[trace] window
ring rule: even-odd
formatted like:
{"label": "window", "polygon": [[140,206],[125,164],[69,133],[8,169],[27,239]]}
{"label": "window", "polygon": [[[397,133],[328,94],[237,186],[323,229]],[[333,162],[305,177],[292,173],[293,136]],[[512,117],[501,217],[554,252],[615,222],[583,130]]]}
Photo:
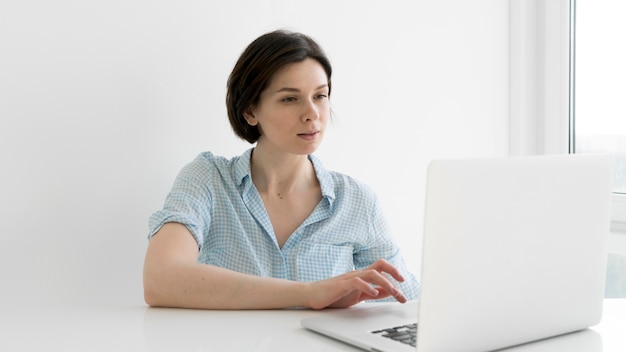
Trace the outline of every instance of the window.
{"label": "window", "polygon": [[[571,47],[574,48],[571,62],[572,72],[570,83],[572,104],[571,132],[570,150],[576,153],[599,152],[611,152],[615,157],[613,217],[612,227],[614,231],[626,230],[626,106],[623,102],[626,95],[626,53],[624,49],[622,36],[626,31],[626,24],[621,17],[626,11],[626,3],[622,0],[588,0],[578,2],[571,0]],[[621,251],[615,240],[624,240],[623,236],[612,236],[613,244],[607,260],[606,297],[626,297],[626,258],[622,242]]]}
{"label": "window", "polygon": [[623,19],[623,15],[626,11],[626,3],[622,0],[590,0],[577,2],[572,0],[572,35],[574,52],[572,90],[574,100],[573,121],[571,132],[573,138],[570,148],[576,153],[599,152],[611,152],[615,157],[614,192],[613,222],[626,222],[626,102],[626,49],[623,44],[623,35],[626,31],[626,23]]}

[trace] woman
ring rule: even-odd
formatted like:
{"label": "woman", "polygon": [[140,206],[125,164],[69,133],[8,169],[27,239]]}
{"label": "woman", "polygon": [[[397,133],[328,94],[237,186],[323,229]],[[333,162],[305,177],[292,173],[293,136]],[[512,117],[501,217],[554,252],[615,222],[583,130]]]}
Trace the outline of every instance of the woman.
{"label": "woman", "polygon": [[299,33],[276,31],[261,36],[251,43],[238,60],[228,80],[227,104],[229,119],[236,135],[257,146],[230,160],[205,152],[181,170],[162,209],[150,217],[150,239],[144,266],[144,291],[146,303],[153,306],[217,309],[262,309],[292,307],[309,307],[315,309],[330,307],[348,307],[364,300],[388,299],[403,302],[417,297],[419,283],[407,270],[372,190],[348,176],[325,170],[319,160],[312,155],[320,145],[330,116],[331,66],[323,51],[311,38]]}

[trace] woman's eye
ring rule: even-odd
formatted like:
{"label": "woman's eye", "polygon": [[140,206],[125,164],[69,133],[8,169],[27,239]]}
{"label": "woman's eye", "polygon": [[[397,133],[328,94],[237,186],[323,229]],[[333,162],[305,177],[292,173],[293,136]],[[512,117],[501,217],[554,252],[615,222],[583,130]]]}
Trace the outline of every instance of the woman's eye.
{"label": "woman's eye", "polygon": [[327,94],[319,94],[315,97],[318,99],[323,99],[327,98]]}
{"label": "woman's eye", "polygon": [[297,99],[294,97],[285,97],[287,98],[283,98],[282,101],[285,102],[293,102]]}

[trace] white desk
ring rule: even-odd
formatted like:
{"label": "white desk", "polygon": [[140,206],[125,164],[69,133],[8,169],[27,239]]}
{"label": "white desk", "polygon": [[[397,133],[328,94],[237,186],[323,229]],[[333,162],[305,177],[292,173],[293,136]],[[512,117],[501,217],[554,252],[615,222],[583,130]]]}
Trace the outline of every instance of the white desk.
{"label": "white desk", "polygon": [[[59,307],[55,308],[11,307],[4,305],[0,307],[0,352],[21,351],[236,351],[298,351],[359,351],[352,347],[305,330],[300,325],[300,319],[322,313],[309,310],[251,311],[211,311],[149,308],[144,306],[110,307]],[[603,322],[589,330],[511,349],[511,352],[559,351],[576,352],[626,352],[626,299],[606,299]]]}

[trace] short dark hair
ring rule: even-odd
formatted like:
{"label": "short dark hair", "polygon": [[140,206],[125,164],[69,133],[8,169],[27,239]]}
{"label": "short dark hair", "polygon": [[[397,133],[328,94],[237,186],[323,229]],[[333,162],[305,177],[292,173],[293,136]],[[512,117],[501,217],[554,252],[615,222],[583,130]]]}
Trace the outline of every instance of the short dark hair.
{"label": "short dark hair", "polygon": [[227,111],[230,123],[236,135],[250,143],[255,143],[261,135],[257,126],[250,126],[244,117],[244,112],[252,106],[258,103],[262,92],[269,84],[275,73],[287,64],[301,62],[308,58],[312,58],[320,63],[326,73],[328,81],[329,96],[330,96],[332,67],[328,58],[319,45],[310,37],[301,33],[282,30],[277,30],[263,35],[254,40],[242,53],[228,78],[226,99]]}

